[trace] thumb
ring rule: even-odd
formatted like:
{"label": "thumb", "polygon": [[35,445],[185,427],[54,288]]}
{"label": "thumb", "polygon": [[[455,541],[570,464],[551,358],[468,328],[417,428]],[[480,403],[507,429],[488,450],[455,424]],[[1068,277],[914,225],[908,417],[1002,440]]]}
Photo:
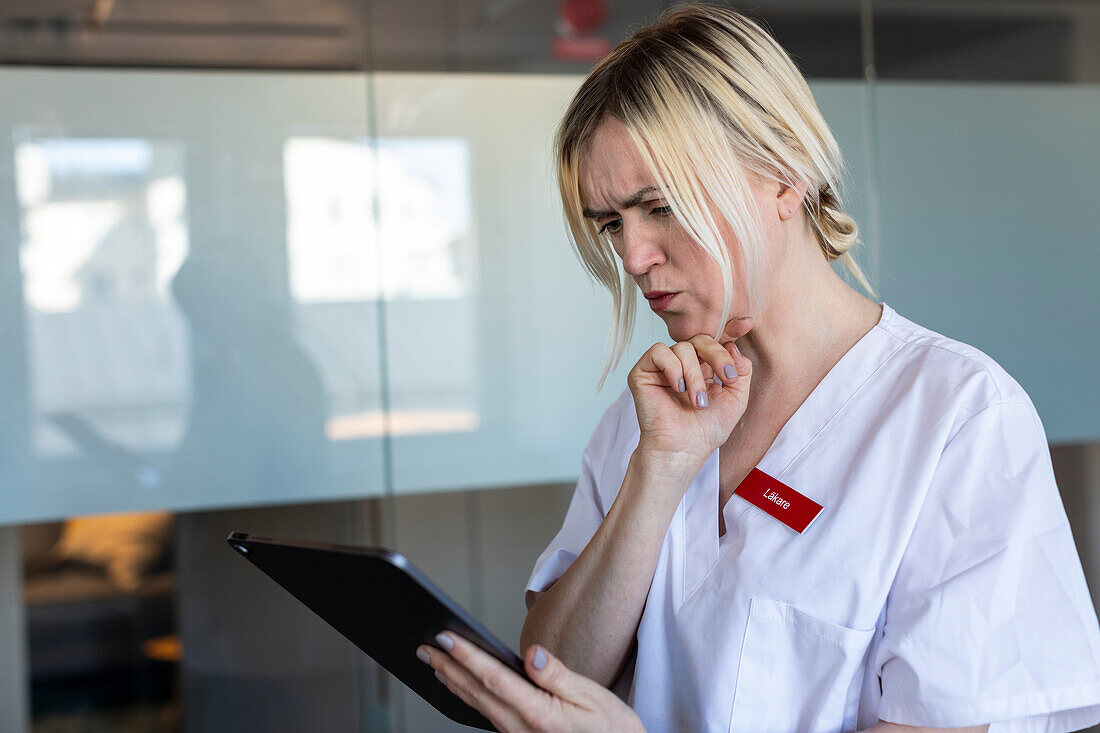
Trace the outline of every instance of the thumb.
{"label": "thumb", "polygon": [[540,645],[531,645],[525,655],[525,669],[530,678],[536,685],[562,699],[575,702],[582,696],[587,686],[597,683],[571,670],[561,661]]}

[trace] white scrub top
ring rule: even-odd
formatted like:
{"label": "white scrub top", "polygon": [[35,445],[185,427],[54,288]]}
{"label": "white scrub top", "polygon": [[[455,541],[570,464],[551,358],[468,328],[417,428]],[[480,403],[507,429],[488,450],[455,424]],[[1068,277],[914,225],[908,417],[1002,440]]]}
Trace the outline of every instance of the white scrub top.
{"label": "white scrub top", "polygon": [[[912,323],[884,305],[881,321],[838,362],[785,425],[757,467],[825,507],[802,536],[736,495],[723,507],[726,535],[718,539],[718,452],[713,454],[686,491],[663,542],[637,635],[637,654],[629,700],[649,731],[852,731],[882,720],[915,726],[954,727],[992,723],[991,731],[1068,731],[1100,722],[1100,630],[1054,479],[1045,435],[1036,411],[1022,388],[986,354]],[[561,576],[590,540],[616,497],[640,434],[632,399],[626,390],[604,415],[582,456],[582,473],[561,530],[538,560],[527,588],[542,592]]]}

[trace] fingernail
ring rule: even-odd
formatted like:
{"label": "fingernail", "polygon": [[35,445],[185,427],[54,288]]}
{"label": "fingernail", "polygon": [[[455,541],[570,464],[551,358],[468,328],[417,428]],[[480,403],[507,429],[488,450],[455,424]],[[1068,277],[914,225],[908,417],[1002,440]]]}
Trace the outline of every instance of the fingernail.
{"label": "fingernail", "polygon": [[452,639],[445,634],[441,632],[435,638],[438,645],[442,648],[449,651],[453,649],[454,643]]}
{"label": "fingernail", "polygon": [[723,383],[716,373],[712,378],[715,384],[722,385],[723,385]]}
{"label": "fingernail", "polygon": [[430,656],[427,650],[423,647],[418,647],[416,651],[416,655],[420,660],[426,664],[430,664]]}
{"label": "fingernail", "polygon": [[538,647],[532,661],[532,664],[535,669],[540,670],[546,666],[548,659],[544,650],[540,647]]}
{"label": "fingernail", "polygon": [[698,407],[703,408],[707,407],[708,403],[707,395],[705,391],[698,392],[696,401]]}
{"label": "fingernail", "polygon": [[734,366],[730,364],[726,364],[724,367],[724,373],[728,379],[734,379],[739,376]]}
{"label": "fingernail", "polygon": [[436,678],[442,684],[446,685],[446,679],[444,675],[440,671],[436,670],[434,673]]}
{"label": "fingernail", "polygon": [[739,356],[742,355],[740,351],[735,342],[734,343],[734,349],[735,351]]}
{"label": "fingernail", "polygon": [[686,383],[684,377],[679,380],[678,388],[679,392],[682,392],[686,391]]}

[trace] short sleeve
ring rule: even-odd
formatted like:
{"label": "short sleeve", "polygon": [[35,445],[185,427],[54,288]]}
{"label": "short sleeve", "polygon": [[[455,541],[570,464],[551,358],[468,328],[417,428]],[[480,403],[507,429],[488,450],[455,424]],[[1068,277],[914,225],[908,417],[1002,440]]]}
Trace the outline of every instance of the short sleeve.
{"label": "short sleeve", "polygon": [[884,627],[875,660],[883,686],[878,718],[900,724],[935,727],[957,727],[990,723],[992,731],[1070,731],[1100,722],[1100,629],[1054,478],[1046,438],[1034,408],[1025,396],[1021,401],[995,403],[966,420],[944,448],[887,601]]}
{"label": "short sleeve", "polygon": [[623,451],[623,419],[633,414],[633,405],[628,392],[625,392],[610,406],[601,419],[582,454],[581,472],[561,529],[537,560],[527,587],[528,591],[545,591],[566,571],[587,545],[606,516],[607,509],[600,495],[608,460],[618,462]]}

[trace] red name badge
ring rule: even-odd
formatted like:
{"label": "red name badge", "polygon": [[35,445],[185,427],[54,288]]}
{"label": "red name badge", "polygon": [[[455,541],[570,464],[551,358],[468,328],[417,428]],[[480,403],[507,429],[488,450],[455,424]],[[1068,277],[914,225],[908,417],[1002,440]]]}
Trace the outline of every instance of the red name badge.
{"label": "red name badge", "polygon": [[823,509],[821,505],[758,469],[754,468],[746,478],[737,488],[734,493],[800,533],[810,526]]}

